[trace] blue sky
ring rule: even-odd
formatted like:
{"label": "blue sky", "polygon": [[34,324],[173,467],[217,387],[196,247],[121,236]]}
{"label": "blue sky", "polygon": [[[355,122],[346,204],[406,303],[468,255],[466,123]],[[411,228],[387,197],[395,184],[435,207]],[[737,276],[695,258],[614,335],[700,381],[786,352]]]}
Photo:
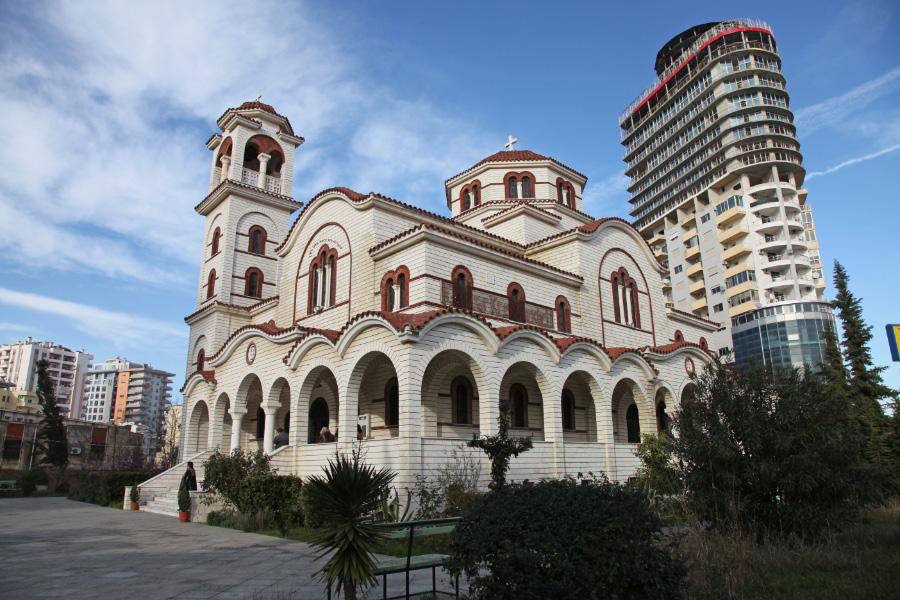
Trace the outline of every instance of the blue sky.
{"label": "blue sky", "polygon": [[659,47],[680,31],[698,23],[737,17],[765,19],[774,28],[798,125],[809,191],[828,280],[834,258],[847,267],[868,323],[874,326],[873,354],[877,364],[890,366],[886,382],[900,388],[900,363],[891,365],[883,325],[900,322],[897,237],[900,153],[900,7],[894,2],[754,2],[752,14],[723,12],[721,3],[478,2],[430,3],[394,2],[291,3],[181,2],[0,2],[0,121],[5,138],[0,157],[0,342],[32,336],[94,353],[96,362],[120,355],[177,373],[175,389],[183,382],[188,329],[182,318],[194,311],[203,221],[192,209],[206,195],[210,157],[204,145],[223,111],[261,93],[308,141],[298,150],[293,193],[300,202],[335,184],[378,192],[446,215],[442,181],[502,147],[510,133],[520,140],[518,147],[551,156],[589,176],[584,209],[594,217],[628,215],[617,123],[618,114],[654,79],[653,63]]}

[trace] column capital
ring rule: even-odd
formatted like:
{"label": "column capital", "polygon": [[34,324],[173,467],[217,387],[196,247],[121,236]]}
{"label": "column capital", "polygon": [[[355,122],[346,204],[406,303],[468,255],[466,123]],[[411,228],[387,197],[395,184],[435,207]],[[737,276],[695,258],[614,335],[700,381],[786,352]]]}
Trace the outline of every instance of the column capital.
{"label": "column capital", "polygon": [[228,411],[230,415],[234,418],[242,418],[247,412],[246,408],[233,408]]}
{"label": "column capital", "polygon": [[258,160],[261,162],[268,161],[271,157],[271,155],[264,153],[260,153],[258,156]]}

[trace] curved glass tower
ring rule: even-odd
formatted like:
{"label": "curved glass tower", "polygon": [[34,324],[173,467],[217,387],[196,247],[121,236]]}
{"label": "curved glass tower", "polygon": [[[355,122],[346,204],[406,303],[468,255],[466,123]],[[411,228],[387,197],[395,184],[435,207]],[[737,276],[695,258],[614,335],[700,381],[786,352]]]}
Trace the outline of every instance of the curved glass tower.
{"label": "curved glass tower", "polygon": [[673,307],[722,323],[715,345],[723,355],[732,350],[739,365],[753,359],[781,366],[817,365],[824,349],[823,327],[834,318],[822,295],[825,286],[806,189],[802,187],[805,174],[779,54],[771,27],[763,21],[734,20],[697,25],[673,37],[657,54],[655,66],[657,77],[619,117],[633,221],[671,273],[664,289]]}

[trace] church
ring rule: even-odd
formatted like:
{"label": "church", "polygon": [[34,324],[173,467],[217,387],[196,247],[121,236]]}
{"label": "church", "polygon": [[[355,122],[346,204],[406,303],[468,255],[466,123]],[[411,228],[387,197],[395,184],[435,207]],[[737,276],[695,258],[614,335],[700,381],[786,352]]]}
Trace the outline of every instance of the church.
{"label": "church", "polygon": [[[304,139],[295,134],[288,119],[258,100],[225,111],[206,145],[211,152],[210,192],[195,208],[206,219],[195,312],[184,319],[190,328],[184,396],[182,459],[201,462],[216,449],[265,450],[280,474],[316,475],[335,453],[362,443],[367,462],[395,470],[400,490],[444,464],[452,451],[482,453],[465,445],[476,434],[496,434],[501,402],[510,409],[510,435],[532,437],[534,448],[511,461],[511,480],[548,478],[593,471],[621,481],[632,475],[638,463],[632,452],[642,433],[662,431],[673,409],[690,390],[690,375],[712,359],[712,335],[721,325],[675,309],[665,301],[666,273],[641,235],[622,218],[593,218],[581,210],[587,177],[554,159],[513,146],[487,157],[444,182],[448,217],[425,211],[412,198],[402,201],[340,187],[324,190],[305,203],[292,199],[293,158]],[[288,444],[274,447],[278,428],[287,432]]]}

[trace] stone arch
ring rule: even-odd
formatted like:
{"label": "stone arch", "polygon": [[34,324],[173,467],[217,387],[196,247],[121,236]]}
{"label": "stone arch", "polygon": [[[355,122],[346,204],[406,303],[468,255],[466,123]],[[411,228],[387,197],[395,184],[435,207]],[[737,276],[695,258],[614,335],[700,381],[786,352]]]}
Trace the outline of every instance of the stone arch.
{"label": "stone arch", "polygon": [[202,370],[198,364],[198,357],[201,350],[204,351],[204,358],[209,354],[207,344],[208,344],[207,337],[201,334],[195,341],[192,347],[191,355],[188,357],[191,362],[191,369],[189,369],[190,374],[196,371]]}
{"label": "stone arch", "polygon": [[[355,403],[357,415],[370,414],[370,438],[398,437],[401,423],[406,417],[399,408],[399,382],[396,409],[399,415],[397,425],[387,425],[388,406],[392,399],[385,397],[389,382],[398,378],[396,367],[388,348],[373,348],[361,354],[359,359],[354,364],[348,383],[345,404],[350,411]],[[355,439],[356,426],[354,423],[353,437],[347,439]]]}
{"label": "stone arch", "polygon": [[[499,388],[499,399],[501,410],[507,407],[510,411],[510,436],[530,437],[538,441],[546,440],[548,432],[553,432],[553,426],[550,417],[555,411],[555,407],[547,403],[555,402],[551,385],[540,368],[531,361],[519,360],[510,364],[504,371]],[[527,394],[526,413],[523,418],[518,418],[518,394],[523,391]]]}
{"label": "stone arch", "polygon": [[697,392],[697,388],[696,384],[692,381],[688,380],[682,387],[681,392],[679,395],[679,405],[684,406],[685,402],[689,401],[695,398]]}
{"label": "stone arch", "polygon": [[[268,244],[272,245],[277,244],[280,239],[280,233],[274,220],[266,214],[258,211],[253,211],[242,215],[237,224],[235,231],[238,237],[235,247],[242,250],[248,248],[248,237],[251,229],[255,226],[262,227],[265,232],[265,238]],[[269,255],[264,247],[262,254]]]}
{"label": "stone arch", "polygon": [[[597,442],[602,440],[603,430],[600,417],[602,413],[602,395],[600,385],[590,373],[584,370],[577,370],[570,373],[565,381],[560,399],[562,418],[563,440],[567,442]],[[567,416],[567,410],[571,411]],[[567,406],[571,402],[571,407]]]}
{"label": "stone arch", "polygon": [[310,365],[302,378],[292,413],[292,432],[290,436],[292,443],[298,445],[315,443],[323,425],[320,421],[310,419],[312,409],[317,400],[321,399],[325,403],[328,419],[327,426],[332,433],[336,426],[340,408],[339,397],[339,385],[332,368],[325,364]]}
{"label": "stone arch", "polygon": [[656,427],[654,433],[667,433],[671,424],[671,416],[674,410],[674,397],[670,389],[665,386],[660,386],[656,391],[654,398],[654,411]]}
{"label": "stone arch", "polygon": [[244,377],[234,397],[233,409],[246,411],[241,423],[241,438],[239,442],[239,447],[251,450],[262,450],[263,440],[258,435],[259,410],[263,403],[263,387],[260,377],[253,372]]}
{"label": "stone arch", "polygon": [[208,446],[210,419],[210,414],[208,404],[203,400],[199,400],[192,406],[188,424],[188,431],[185,437],[186,441],[186,450],[185,455],[195,454],[206,450]]}
{"label": "stone arch", "polygon": [[211,446],[217,447],[224,453],[229,453],[231,442],[232,418],[230,413],[231,405],[230,399],[227,393],[221,392],[215,402],[211,421],[221,430],[213,434]]}
{"label": "stone arch", "polygon": [[466,439],[480,432],[481,416],[481,393],[484,388],[484,380],[477,362],[472,356],[460,349],[448,348],[436,353],[427,358],[426,367],[423,373],[421,387],[422,436]]}
{"label": "stone arch", "polygon": [[640,443],[640,433],[646,433],[650,431],[646,404],[643,392],[637,382],[631,378],[626,376],[619,379],[614,386],[611,396],[611,408],[614,443]]}
{"label": "stone arch", "polygon": [[270,433],[273,439],[277,432],[277,428],[284,428],[285,417],[290,411],[291,390],[289,382],[285,377],[282,376],[277,378],[271,386],[263,406],[268,422],[268,416],[272,414],[274,421],[271,426],[271,431],[266,432],[267,437]]}

